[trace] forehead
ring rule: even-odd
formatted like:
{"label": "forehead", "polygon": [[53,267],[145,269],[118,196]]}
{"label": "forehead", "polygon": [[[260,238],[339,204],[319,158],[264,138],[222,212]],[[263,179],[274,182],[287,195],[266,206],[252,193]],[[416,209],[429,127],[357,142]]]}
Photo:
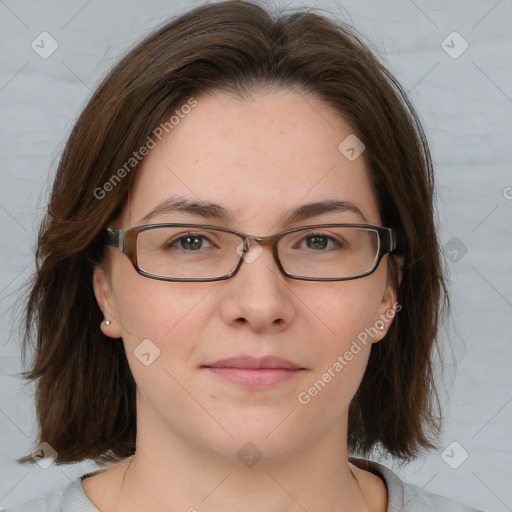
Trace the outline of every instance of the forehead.
{"label": "forehead", "polygon": [[[377,203],[372,189],[363,155],[351,162],[340,150],[338,145],[354,132],[340,114],[314,96],[286,90],[258,92],[244,101],[225,92],[196,96],[196,106],[174,117],[173,127],[147,155],[137,170],[134,186],[124,213],[123,224],[134,226],[159,203],[172,196],[181,196],[192,200],[218,204],[231,212],[238,223],[229,227],[263,232],[283,216],[283,212],[305,203],[329,200],[351,201],[362,211],[370,223],[380,224]],[[347,212],[341,222],[361,222],[361,218]]]}

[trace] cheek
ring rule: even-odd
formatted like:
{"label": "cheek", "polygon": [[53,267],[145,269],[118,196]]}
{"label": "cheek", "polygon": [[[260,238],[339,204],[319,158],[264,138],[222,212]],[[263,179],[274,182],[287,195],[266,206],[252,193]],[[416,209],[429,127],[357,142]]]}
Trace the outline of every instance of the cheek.
{"label": "cheek", "polygon": [[185,351],[193,349],[189,343],[183,343],[184,340],[194,339],[196,332],[201,330],[208,316],[201,308],[202,299],[209,291],[213,284],[206,283],[177,283],[160,281],[147,278],[138,274],[131,268],[127,269],[120,265],[114,275],[114,297],[118,321],[121,325],[123,340],[129,359],[133,358],[133,352],[143,341],[148,339],[158,347],[162,353],[169,354],[172,361],[179,353],[182,360],[187,355]]}
{"label": "cheek", "polygon": [[379,305],[381,304],[381,293],[376,279],[368,278],[343,282],[323,283],[321,288],[310,289],[308,293],[303,296],[304,311],[310,310],[316,326],[320,339],[325,339],[324,347],[338,353],[347,349],[355,338],[364,339],[364,333],[368,332],[378,318]]}
{"label": "cheek", "polygon": [[138,390],[156,410],[165,410],[172,406],[176,410],[185,410],[190,407],[190,398],[183,390],[183,385],[190,382],[194,374],[197,357],[196,353],[201,340],[201,336],[209,317],[201,308],[201,300],[211,285],[202,283],[203,289],[193,283],[180,283],[160,282],[140,276],[143,281],[136,279],[130,281],[125,280],[119,290],[123,295],[123,300],[118,300],[120,317],[123,325],[123,341],[129,365]]}
{"label": "cheek", "polygon": [[378,290],[380,280],[363,279],[338,283],[323,283],[323,287],[310,288],[308,292],[301,295],[303,306],[302,311],[307,319],[307,327],[309,334],[309,350],[313,350],[315,363],[310,376],[298,395],[297,400],[304,408],[305,417],[313,418],[318,414],[327,415],[333,421],[345,414],[351,401],[359,386],[365,372],[371,348],[371,328],[375,322],[375,317],[381,298]]}

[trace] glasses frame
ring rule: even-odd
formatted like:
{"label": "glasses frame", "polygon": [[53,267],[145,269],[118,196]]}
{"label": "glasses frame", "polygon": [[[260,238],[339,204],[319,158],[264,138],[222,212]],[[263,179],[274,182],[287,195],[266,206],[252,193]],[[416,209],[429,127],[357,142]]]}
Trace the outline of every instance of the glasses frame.
{"label": "glasses frame", "polygon": [[[250,248],[251,242],[255,241],[260,245],[267,245],[271,246],[275,262],[283,275],[292,279],[310,281],[346,281],[365,277],[375,272],[385,254],[391,253],[396,250],[397,237],[395,229],[368,224],[354,224],[336,223],[307,225],[294,228],[266,237],[256,237],[224,227],[200,224],[178,223],[159,223],[137,226],[126,230],[107,227],[103,232],[103,241],[105,245],[115,247],[128,257],[135,269],[140,275],[157,280],[179,282],[207,282],[225,280],[230,278],[237,274],[244,259],[244,255]],[[244,244],[242,253],[239,257],[239,261],[231,272],[223,276],[211,278],[177,278],[157,275],[145,271],[138,266],[136,246],[137,238],[140,232],[159,227],[185,227],[214,230],[226,232],[239,236]],[[277,243],[280,239],[287,234],[306,229],[326,228],[327,227],[351,227],[371,230],[377,232],[379,244],[377,255],[372,268],[366,272],[352,276],[337,278],[309,277],[292,274],[284,270],[278,255]]]}

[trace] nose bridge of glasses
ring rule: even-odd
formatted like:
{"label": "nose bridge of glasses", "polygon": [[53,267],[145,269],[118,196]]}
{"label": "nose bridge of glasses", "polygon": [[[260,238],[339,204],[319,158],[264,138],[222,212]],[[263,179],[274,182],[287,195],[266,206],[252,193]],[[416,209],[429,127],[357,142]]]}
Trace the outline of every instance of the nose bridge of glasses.
{"label": "nose bridge of glasses", "polygon": [[255,242],[258,246],[269,246],[274,254],[277,254],[277,242],[279,237],[272,235],[264,237],[253,236],[247,235],[244,240],[244,246],[247,252]]}
{"label": "nose bridge of glasses", "polygon": [[[262,246],[269,246],[272,252],[274,258],[279,265],[277,253],[277,242],[278,238],[274,235],[265,237],[261,237],[248,235],[244,235],[243,241],[242,241],[237,250],[239,257],[244,260],[250,262],[254,261],[264,250]],[[249,254],[252,248],[253,252]]]}
{"label": "nose bridge of glasses", "polygon": [[247,236],[246,239],[248,244],[255,242],[259,245],[262,246],[266,245],[272,247],[275,245],[276,236],[274,235],[270,235],[272,236],[263,237],[251,236]]}

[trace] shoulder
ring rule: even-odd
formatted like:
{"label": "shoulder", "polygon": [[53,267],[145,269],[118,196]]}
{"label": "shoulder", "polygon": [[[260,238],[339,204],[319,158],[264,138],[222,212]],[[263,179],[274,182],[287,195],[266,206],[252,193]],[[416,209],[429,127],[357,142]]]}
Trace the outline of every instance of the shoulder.
{"label": "shoulder", "polygon": [[485,512],[483,511],[439,495],[424,491],[419,487],[415,485],[407,483],[404,483],[404,497],[405,505],[404,512],[421,512],[429,510],[434,510],[438,512]]}
{"label": "shoulder", "polygon": [[82,488],[81,482],[84,476],[77,478],[70,483],[65,489],[48,493],[44,497],[17,505],[4,509],[0,509],[0,512],[98,512],[97,509],[87,497]]}
{"label": "shoulder", "polygon": [[63,490],[49,493],[41,498],[22,503],[6,509],[1,509],[1,512],[61,512],[62,498]]}
{"label": "shoulder", "polygon": [[424,491],[419,486],[402,481],[400,477],[390,469],[382,464],[366,459],[362,459],[353,457],[349,457],[350,462],[362,469],[373,473],[380,477],[385,482],[388,492],[388,506],[386,512],[429,512],[433,511],[440,512],[485,512],[442,496]]}
{"label": "shoulder", "polygon": [[403,482],[404,495],[403,496],[404,503],[403,512],[425,512],[434,510],[437,512],[486,512],[481,510],[443,496],[425,491],[420,487],[411,483]]}

